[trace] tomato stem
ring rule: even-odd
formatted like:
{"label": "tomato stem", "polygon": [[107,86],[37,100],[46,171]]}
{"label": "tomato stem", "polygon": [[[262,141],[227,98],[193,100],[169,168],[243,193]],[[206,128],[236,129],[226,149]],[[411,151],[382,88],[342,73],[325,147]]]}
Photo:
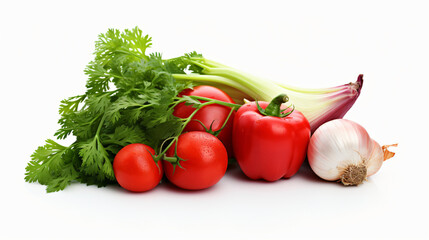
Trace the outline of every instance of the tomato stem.
{"label": "tomato stem", "polygon": [[213,132],[213,127],[214,119],[211,123],[209,128],[206,127],[200,120],[196,119],[192,119],[193,121],[197,121],[205,130],[206,132],[211,134],[215,136],[216,138],[220,133],[224,128],[225,128],[226,124],[234,111],[234,107],[233,109],[232,107],[227,117],[224,121],[222,125],[218,130],[214,131]]}
{"label": "tomato stem", "polygon": [[237,109],[243,105],[232,103],[230,103],[214,99],[198,96],[194,96],[190,95],[192,96],[187,96],[194,99],[199,100],[210,102],[212,103],[210,104],[217,104],[229,107],[236,109]]}
{"label": "tomato stem", "polygon": [[[194,104],[196,104],[196,109],[181,123],[182,125],[178,135],[170,138],[166,139],[161,145],[160,149],[160,153],[155,157],[154,156],[154,161],[157,162],[162,159],[170,162],[173,164],[178,164],[180,168],[179,162],[184,160],[177,156],[177,144],[178,138],[182,133],[187,125],[192,119],[199,110],[205,106],[213,104],[217,104],[228,107],[231,107],[231,111],[223,125],[219,130],[212,133],[213,135],[217,136],[219,133],[224,127],[229,118],[232,114],[234,110],[238,109],[242,105],[231,103],[225,102],[218,100],[204,97],[196,96],[186,96],[198,101]],[[165,155],[166,151],[175,143],[176,143],[175,157],[169,157]],[[182,98],[179,98],[176,103],[170,107],[175,107],[178,103],[186,102],[186,100]],[[173,140],[163,149],[163,145],[169,139]],[[205,101],[207,102],[199,103],[198,100]]]}
{"label": "tomato stem", "polygon": [[171,163],[177,163],[178,161],[179,160],[175,157],[169,157],[165,155],[163,156],[163,160],[167,161]]}
{"label": "tomato stem", "polygon": [[[219,130],[213,132],[212,134],[216,137],[217,137],[224,128],[229,120],[229,119],[232,115],[233,111],[234,113],[234,108],[231,108],[231,109],[228,115],[223,124]],[[212,131],[211,127],[210,125],[210,130]]]}

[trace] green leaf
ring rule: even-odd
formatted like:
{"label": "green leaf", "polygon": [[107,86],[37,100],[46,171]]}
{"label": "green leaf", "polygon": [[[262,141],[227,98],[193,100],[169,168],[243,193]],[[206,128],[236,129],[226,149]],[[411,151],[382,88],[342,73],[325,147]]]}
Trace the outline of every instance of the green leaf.
{"label": "green leaf", "polygon": [[73,153],[74,149],[71,147],[65,147],[48,138],[45,145],[38,147],[36,151],[31,155],[31,159],[26,168],[25,181],[30,182],[38,182],[43,185],[46,185],[48,192],[58,191],[63,189],[73,181],[77,179],[78,175],[69,156]]}
{"label": "green leaf", "polygon": [[104,67],[106,66],[100,63],[96,62],[90,62],[84,72],[89,76],[86,86],[88,90],[87,95],[106,91],[109,89],[109,84],[113,79],[113,78],[112,74],[109,74],[108,69]]}
{"label": "green leaf", "polygon": [[115,101],[110,105],[106,112],[106,117],[110,122],[115,123],[117,122],[122,115],[120,111],[124,109],[128,109],[132,108],[138,112],[142,110],[142,109],[147,107],[150,106],[146,104],[146,100],[139,97],[140,96],[134,97],[129,96],[131,95],[122,95]]}
{"label": "green leaf", "polygon": [[123,68],[134,62],[139,62],[142,60],[148,60],[149,58],[146,54],[146,49],[151,46],[151,39],[148,35],[143,36],[142,31],[136,27],[131,30],[126,29],[122,34],[119,30],[110,29],[104,34],[100,34],[98,40],[95,45],[95,59],[89,63],[85,71],[89,78],[86,85],[88,89],[86,93],[90,94],[108,91],[110,82],[117,82],[125,78],[126,69]]}
{"label": "green leaf", "polygon": [[79,154],[82,158],[82,163],[81,170],[87,175],[93,176],[97,176],[98,180],[102,181],[106,179],[111,180],[115,180],[113,170],[111,163],[114,160],[109,158],[109,154],[106,151],[104,147],[99,140],[97,136],[85,142],[80,143],[78,146],[80,150]]}
{"label": "green leaf", "polygon": [[114,92],[104,92],[106,93],[102,93],[91,95],[89,96],[85,103],[85,106],[92,112],[96,114],[104,113],[111,103],[111,94]]}
{"label": "green leaf", "polygon": [[138,127],[137,126],[131,127],[125,125],[121,125],[117,127],[116,127],[114,131],[114,133],[107,134],[103,134],[102,137],[102,141],[103,143],[119,145],[119,146],[123,147],[129,144],[136,143],[142,143],[146,142],[146,141],[144,137],[144,132]]}
{"label": "green leaf", "polygon": [[195,108],[199,107],[202,103],[201,102],[186,95],[182,96],[182,99],[186,100],[185,103],[185,105],[190,105]]}
{"label": "green leaf", "polygon": [[151,42],[152,38],[147,35],[143,36],[142,31],[137,27],[136,27],[131,30],[126,29],[122,35],[122,36],[125,41],[126,45],[128,48],[128,50],[143,58],[146,56],[145,53],[147,48],[149,48],[152,44]]}
{"label": "green leaf", "polygon": [[[201,56],[195,52],[186,55],[172,60],[163,60],[161,53],[155,52],[148,55],[147,50],[152,45],[151,38],[136,27],[132,29],[121,31],[114,29],[109,29],[106,33],[100,34],[95,44],[94,59],[86,66],[85,73],[88,77],[86,84],[86,90],[83,94],[67,98],[61,101],[59,110],[60,118],[58,122],[61,127],[54,134],[59,139],[64,139],[72,135],[77,139],[70,147],[63,146],[52,140],[47,140],[46,145],[39,147],[34,153],[31,160],[26,168],[25,180],[29,182],[38,182],[47,186],[47,192],[59,191],[63,189],[73,181],[77,181],[91,185],[104,186],[116,182],[112,166],[115,154],[123,147],[132,143],[144,143],[155,148],[167,138],[180,134],[183,121],[173,116],[173,106],[177,100],[177,96],[183,89],[192,87],[191,82],[178,82],[172,77],[172,73],[183,73],[187,71],[194,71],[198,68],[191,58]],[[187,103],[197,105],[198,101],[188,99]]]}
{"label": "green leaf", "polygon": [[146,136],[148,140],[147,141],[154,149],[158,149],[163,141],[168,138],[179,135],[180,133],[181,127],[181,123],[180,119],[173,116],[168,121],[164,121],[163,123],[158,124],[151,128],[147,130]]}
{"label": "green leaf", "polygon": [[79,95],[72,97],[62,100],[60,105],[59,112],[61,115],[72,113],[78,111],[79,104],[85,100],[86,96],[87,95]]}
{"label": "green leaf", "polygon": [[192,63],[191,58],[203,58],[202,54],[200,54],[194,51],[195,52],[188,53],[183,56],[166,60],[165,61],[165,66],[168,71],[169,72],[173,74],[183,74],[187,72],[200,73],[202,72],[203,68]]}

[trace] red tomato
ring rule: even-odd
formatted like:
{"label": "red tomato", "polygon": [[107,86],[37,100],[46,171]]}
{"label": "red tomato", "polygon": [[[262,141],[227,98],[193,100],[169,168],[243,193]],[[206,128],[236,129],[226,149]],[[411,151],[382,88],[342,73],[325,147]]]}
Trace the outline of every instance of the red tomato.
{"label": "red tomato", "polygon": [[162,165],[159,161],[158,165],[151,156],[156,154],[155,153],[154,149],[146,145],[138,143],[131,144],[124,147],[118,152],[114,159],[113,168],[116,179],[120,185],[122,187],[130,191],[137,192],[143,192],[152,189],[158,185],[163,175],[163,170]]}
{"label": "red tomato", "polygon": [[[216,131],[220,129],[229,115],[231,108],[215,104],[203,107],[199,110],[192,119],[200,120],[206,127],[208,130],[212,125],[212,130]],[[178,96],[184,95],[205,97],[230,103],[234,103],[231,97],[220,89],[210,86],[205,86],[197,86],[192,89],[187,89],[181,92]],[[234,114],[233,113],[224,127],[217,137],[224,144],[229,156],[233,155],[232,146],[232,129]],[[181,103],[176,106],[173,115],[180,118],[186,118],[190,116],[195,109],[191,106]],[[204,127],[197,121],[191,121],[183,131],[205,131]]]}
{"label": "red tomato", "polygon": [[[179,136],[177,146],[177,155],[186,161],[180,161],[181,169],[178,165],[174,168],[171,162],[163,161],[166,177],[175,185],[181,188],[191,190],[198,190],[210,187],[217,183],[224,175],[226,171],[228,163],[228,159],[226,149],[219,139],[206,132],[196,131],[192,132],[188,132]],[[167,156],[174,156],[175,148],[175,144],[173,144],[167,152]]]}

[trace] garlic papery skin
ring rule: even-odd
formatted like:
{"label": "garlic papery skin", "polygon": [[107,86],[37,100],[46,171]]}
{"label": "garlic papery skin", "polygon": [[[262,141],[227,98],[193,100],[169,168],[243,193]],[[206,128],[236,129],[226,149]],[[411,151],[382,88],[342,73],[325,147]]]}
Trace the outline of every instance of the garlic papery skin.
{"label": "garlic papery skin", "polygon": [[384,160],[384,151],[377,142],[373,140],[362,126],[352,121],[344,119],[337,119],[328,122],[322,125],[315,131],[310,140],[307,154],[309,163],[313,171],[321,178],[330,181],[340,181],[345,185],[360,185],[367,177],[376,173],[381,167]]}
{"label": "garlic papery skin", "polygon": [[375,174],[377,172],[378,172],[382,165],[385,159],[384,158],[384,154],[382,149],[378,143],[374,140],[372,140],[372,144],[373,148],[371,153],[370,154],[371,158],[368,160],[367,167],[367,175],[368,177]]}

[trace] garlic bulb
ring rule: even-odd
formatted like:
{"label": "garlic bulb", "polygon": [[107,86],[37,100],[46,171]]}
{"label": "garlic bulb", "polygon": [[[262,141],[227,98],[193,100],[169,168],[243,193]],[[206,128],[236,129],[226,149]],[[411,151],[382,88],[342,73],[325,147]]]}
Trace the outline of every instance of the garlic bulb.
{"label": "garlic bulb", "polygon": [[343,119],[337,119],[328,122],[320,126],[311,137],[308,149],[308,161],[313,171],[321,178],[330,181],[340,181],[345,185],[358,185],[364,181],[367,177],[376,173],[381,167],[384,160],[393,157],[394,154],[386,149],[391,146],[397,146],[397,144],[389,145],[381,147],[377,142],[370,138],[366,130],[360,125],[352,121]]}

